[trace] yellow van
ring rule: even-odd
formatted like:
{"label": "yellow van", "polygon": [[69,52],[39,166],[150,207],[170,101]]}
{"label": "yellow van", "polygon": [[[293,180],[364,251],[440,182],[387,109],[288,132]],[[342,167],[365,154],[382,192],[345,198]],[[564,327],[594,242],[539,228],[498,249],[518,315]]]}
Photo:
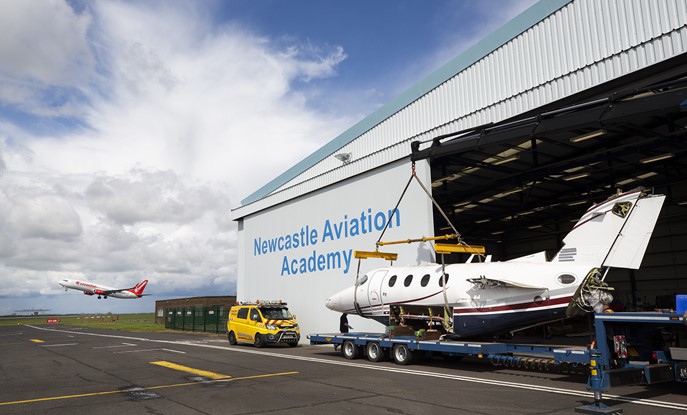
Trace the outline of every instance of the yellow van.
{"label": "yellow van", "polygon": [[300,332],[298,324],[295,318],[289,311],[286,303],[279,301],[270,302],[260,301],[253,303],[241,303],[231,307],[227,325],[227,333],[229,344],[234,345],[238,343],[252,343],[259,348],[267,344],[287,343],[291,348],[297,346],[300,338]]}

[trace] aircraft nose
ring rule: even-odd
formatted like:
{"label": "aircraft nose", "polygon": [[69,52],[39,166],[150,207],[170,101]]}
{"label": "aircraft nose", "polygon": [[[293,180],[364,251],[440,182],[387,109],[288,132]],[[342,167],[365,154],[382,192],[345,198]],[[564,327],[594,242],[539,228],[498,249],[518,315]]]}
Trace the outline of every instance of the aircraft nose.
{"label": "aircraft nose", "polygon": [[325,304],[328,309],[335,311],[340,311],[341,305],[341,298],[340,294],[335,294],[326,299],[326,304]]}

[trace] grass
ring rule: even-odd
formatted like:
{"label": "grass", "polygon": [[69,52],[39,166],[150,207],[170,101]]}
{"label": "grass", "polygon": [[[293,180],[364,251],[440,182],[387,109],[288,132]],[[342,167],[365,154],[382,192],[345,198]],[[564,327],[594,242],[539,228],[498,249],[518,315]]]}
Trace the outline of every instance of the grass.
{"label": "grass", "polygon": [[156,324],[154,313],[143,313],[141,314],[102,314],[84,315],[34,316],[12,316],[0,317],[0,326],[23,324],[37,325],[40,324],[47,324],[48,319],[59,319],[59,324],[71,326],[112,330],[153,332],[165,330],[164,324]]}

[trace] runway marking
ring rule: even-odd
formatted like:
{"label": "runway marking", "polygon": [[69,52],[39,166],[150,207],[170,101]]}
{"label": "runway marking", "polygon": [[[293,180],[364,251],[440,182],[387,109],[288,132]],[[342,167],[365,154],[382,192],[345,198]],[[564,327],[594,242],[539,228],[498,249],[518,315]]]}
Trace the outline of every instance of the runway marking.
{"label": "runway marking", "polygon": [[101,346],[93,347],[93,349],[103,349],[114,348],[131,347],[131,345],[128,345],[123,344],[119,345]]}
{"label": "runway marking", "polygon": [[30,341],[36,343],[41,343],[45,341],[38,339],[37,339],[30,339]]}
{"label": "runway marking", "polygon": [[262,378],[279,376],[294,375],[300,373],[295,371],[290,372],[286,372],[248,376],[225,379],[212,380],[203,382],[191,382],[145,387],[140,387],[132,389],[107,391],[68,395],[21,400],[4,402],[0,402],[0,406],[15,405],[49,401],[70,399],[79,398],[128,393],[134,390],[138,391],[155,390],[169,388],[189,386],[201,384],[214,383],[234,382],[236,381]]}
{"label": "runway marking", "polygon": [[68,343],[66,344],[48,344],[41,346],[44,347],[56,347],[69,346],[73,346],[79,344],[77,343]]}
{"label": "runway marking", "polygon": [[[585,390],[563,389],[530,384],[510,382],[457,375],[430,372],[415,370],[356,363],[345,361],[316,358],[275,353],[246,348],[232,348],[228,346],[221,346],[206,344],[192,344],[169,340],[158,340],[106,334],[81,332],[80,335],[88,335],[100,337],[113,337],[131,340],[144,341],[209,348],[241,353],[269,356],[280,358],[342,366],[355,367],[372,370],[421,376],[442,378],[465,382],[492,385],[520,389],[524,389],[548,393],[575,396],[594,399],[594,393]],[[621,395],[603,394],[604,400],[610,400],[632,404],[666,408],[683,411],[687,411],[687,404],[638,398],[626,397]],[[27,325],[25,327],[46,331],[74,333],[66,330],[52,329]]]}
{"label": "runway marking", "polygon": [[117,352],[113,352],[116,354],[132,353],[136,353],[154,351],[164,351],[181,354],[186,354],[186,352],[172,349],[162,348],[155,348],[153,349],[147,349],[133,350]]}
{"label": "runway marking", "polygon": [[225,379],[231,378],[231,376],[225,375],[203,370],[193,368],[165,361],[156,361],[152,362],[149,362],[150,364],[169,368],[175,370],[193,374],[214,380]]}

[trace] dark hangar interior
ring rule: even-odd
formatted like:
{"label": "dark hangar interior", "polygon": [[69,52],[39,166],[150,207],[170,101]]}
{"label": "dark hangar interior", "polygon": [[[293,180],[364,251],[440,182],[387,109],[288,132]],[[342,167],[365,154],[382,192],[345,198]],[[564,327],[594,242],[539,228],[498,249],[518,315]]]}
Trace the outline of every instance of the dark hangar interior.
{"label": "dark hangar interior", "polygon": [[[562,247],[562,239],[587,208],[606,199],[616,193],[641,187],[650,192],[667,196],[640,270],[613,269],[606,280],[616,289],[616,297],[629,311],[674,307],[675,294],[687,293],[687,57],[683,55],[655,66],[649,71],[640,71],[515,118],[437,137],[425,143],[413,143],[411,161],[429,159],[432,178],[432,196],[467,243],[484,246],[494,260],[506,260],[545,250],[549,258]],[[451,228],[437,209],[435,213],[435,236],[452,233]],[[465,254],[451,254],[445,261],[452,262],[466,260]]]}

